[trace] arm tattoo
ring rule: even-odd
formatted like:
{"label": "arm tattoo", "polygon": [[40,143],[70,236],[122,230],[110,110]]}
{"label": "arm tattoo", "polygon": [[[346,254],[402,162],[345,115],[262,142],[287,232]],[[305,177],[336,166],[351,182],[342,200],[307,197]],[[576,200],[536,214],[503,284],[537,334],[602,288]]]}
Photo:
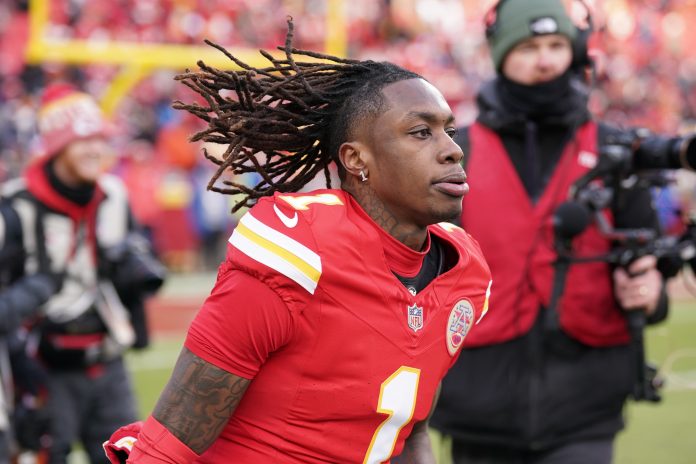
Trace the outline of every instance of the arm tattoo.
{"label": "arm tattoo", "polygon": [[161,395],[153,412],[153,416],[181,441],[199,455],[215,441],[239,403],[251,381],[231,374],[203,360],[184,348],[177,361],[172,376]]}

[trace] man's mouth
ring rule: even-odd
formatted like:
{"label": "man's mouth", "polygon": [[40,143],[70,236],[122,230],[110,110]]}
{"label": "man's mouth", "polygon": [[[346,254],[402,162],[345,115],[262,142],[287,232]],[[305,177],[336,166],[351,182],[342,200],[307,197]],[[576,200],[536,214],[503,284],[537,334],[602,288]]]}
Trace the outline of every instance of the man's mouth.
{"label": "man's mouth", "polygon": [[467,177],[463,171],[455,174],[448,175],[435,181],[433,184],[436,189],[447,195],[455,197],[462,197],[467,194],[469,190],[469,186],[466,182]]}

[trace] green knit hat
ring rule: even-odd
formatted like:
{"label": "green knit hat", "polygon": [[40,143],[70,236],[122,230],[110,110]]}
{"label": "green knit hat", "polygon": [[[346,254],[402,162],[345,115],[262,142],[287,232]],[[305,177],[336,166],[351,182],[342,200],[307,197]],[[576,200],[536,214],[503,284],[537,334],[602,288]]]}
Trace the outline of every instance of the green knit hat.
{"label": "green knit hat", "polygon": [[504,59],[508,52],[518,43],[523,40],[537,35],[554,34],[561,34],[570,38],[571,42],[576,38],[577,30],[560,0],[500,0],[499,6],[495,9],[492,17],[487,18],[487,36],[490,50],[496,70],[500,71]]}

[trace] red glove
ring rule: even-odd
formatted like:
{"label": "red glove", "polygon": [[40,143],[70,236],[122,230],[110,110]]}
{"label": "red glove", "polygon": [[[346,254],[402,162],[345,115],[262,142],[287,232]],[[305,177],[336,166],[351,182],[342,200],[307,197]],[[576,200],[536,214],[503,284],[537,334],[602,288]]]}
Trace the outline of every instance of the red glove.
{"label": "red glove", "polygon": [[106,455],[112,464],[125,464],[136,441],[137,441],[139,433],[143,425],[143,421],[139,421],[123,426],[118,429],[111,435],[109,439],[102,444]]}

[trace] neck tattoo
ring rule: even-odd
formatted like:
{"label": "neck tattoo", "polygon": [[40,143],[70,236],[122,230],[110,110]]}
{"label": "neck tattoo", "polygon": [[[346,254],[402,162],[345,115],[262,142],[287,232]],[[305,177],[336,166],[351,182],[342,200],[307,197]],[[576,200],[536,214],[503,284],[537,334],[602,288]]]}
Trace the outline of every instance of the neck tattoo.
{"label": "neck tattoo", "polygon": [[383,229],[398,241],[411,248],[417,251],[421,251],[426,241],[427,231],[425,228],[420,228],[401,225],[395,216],[378,197],[372,189],[366,186],[365,185],[343,185],[343,189],[352,195],[365,212]]}

